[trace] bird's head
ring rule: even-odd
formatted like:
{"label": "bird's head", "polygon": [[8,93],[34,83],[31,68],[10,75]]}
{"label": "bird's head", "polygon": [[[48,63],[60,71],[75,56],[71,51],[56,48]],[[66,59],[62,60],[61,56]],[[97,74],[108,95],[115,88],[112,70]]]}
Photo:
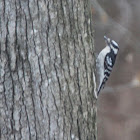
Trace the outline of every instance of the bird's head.
{"label": "bird's head", "polygon": [[111,48],[109,49],[112,49],[116,55],[118,51],[119,50],[119,46],[118,45],[115,41],[110,39],[109,37],[108,39],[105,35],[104,37],[105,41],[107,46]]}

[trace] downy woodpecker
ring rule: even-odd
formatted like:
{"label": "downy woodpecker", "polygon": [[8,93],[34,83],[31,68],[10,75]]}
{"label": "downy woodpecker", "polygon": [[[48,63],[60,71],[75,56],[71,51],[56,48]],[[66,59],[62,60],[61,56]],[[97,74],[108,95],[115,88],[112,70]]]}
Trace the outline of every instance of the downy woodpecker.
{"label": "downy woodpecker", "polygon": [[105,35],[104,37],[106,44],[106,46],[99,54],[96,60],[96,67],[98,82],[98,86],[97,91],[95,97],[96,97],[96,99],[99,94],[101,90],[102,88],[103,90],[104,86],[110,75],[113,67],[115,63],[116,58],[119,48],[118,44],[113,40],[110,40],[112,39],[106,37]]}

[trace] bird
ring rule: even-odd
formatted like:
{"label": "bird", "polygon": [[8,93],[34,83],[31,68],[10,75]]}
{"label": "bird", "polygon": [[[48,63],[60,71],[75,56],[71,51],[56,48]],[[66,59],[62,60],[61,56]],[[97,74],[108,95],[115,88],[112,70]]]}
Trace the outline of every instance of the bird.
{"label": "bird", "polygon": [[99,54],[96,60],[96,70],[98,82],[98,87],[95,94],[95,96],[97,99],[100,92],[104,87],[107,80],[108,80],[111,73],[116,60],[116,57],[118,53],[119,49],[119,45],[113,40],[112,40],[109,38],[105,36],[104,37],[104,38],[106,46]]}

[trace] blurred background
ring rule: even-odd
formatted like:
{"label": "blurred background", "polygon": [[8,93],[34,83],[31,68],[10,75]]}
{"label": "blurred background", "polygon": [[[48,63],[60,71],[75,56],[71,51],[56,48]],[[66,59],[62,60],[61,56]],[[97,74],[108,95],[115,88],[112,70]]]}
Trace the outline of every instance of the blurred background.
{"label": "blurred background", "polygon": [[92,0],[92,10],[95,27],[95,46],[97,54],[105,47],[105,44],[103,36],[105,35],[113,39],[119,44],[120,48],[114,68],[109,80],[106,85],[104,89],[101,93],[98,100],[98,140],[140,140],[140,0]]}

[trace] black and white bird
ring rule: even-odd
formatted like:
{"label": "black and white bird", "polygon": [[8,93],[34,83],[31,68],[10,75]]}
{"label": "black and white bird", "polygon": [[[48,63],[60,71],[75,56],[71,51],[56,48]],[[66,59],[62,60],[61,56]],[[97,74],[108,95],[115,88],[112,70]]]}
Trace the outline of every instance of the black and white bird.
{"label": "black and white bird", "polygon": [[106,46],[99,54],[96,60],[96,68],[98,79],[98,86],[97,91],[95,97],[97,98],[102,88],[103,89],[105,85],[105,84],[109,77],[111,73],[113,67],[115,63],[116,58],[119,48],[118,44],[113,40],[110,40],[112,39],[106,37],[105,35],[104,37],[106,44]]}

